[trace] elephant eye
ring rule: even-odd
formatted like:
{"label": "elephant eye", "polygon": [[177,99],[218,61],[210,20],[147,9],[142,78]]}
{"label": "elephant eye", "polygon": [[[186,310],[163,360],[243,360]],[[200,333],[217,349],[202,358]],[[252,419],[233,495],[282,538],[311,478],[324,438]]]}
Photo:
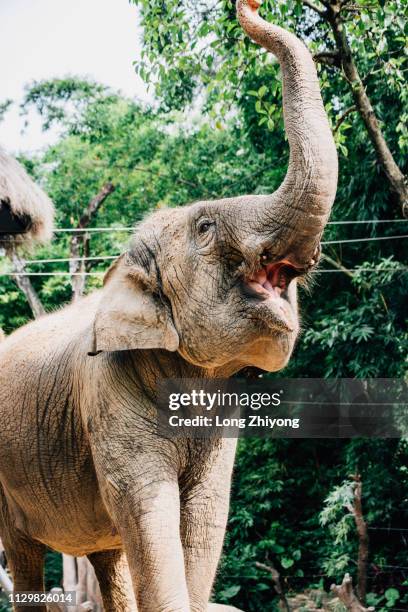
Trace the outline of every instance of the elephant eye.
{"label": "elephant eye", "polygon": [[208,219],[202,219],[198,224],[197,228],[199,234],[203,234],[207,233],[210,229],[211,227],[215,225],[214,221],[212,221]]}

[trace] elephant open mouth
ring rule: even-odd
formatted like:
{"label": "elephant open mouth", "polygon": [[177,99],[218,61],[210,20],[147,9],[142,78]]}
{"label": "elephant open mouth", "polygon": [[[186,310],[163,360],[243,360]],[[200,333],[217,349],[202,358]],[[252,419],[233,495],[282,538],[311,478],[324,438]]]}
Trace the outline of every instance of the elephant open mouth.
{"label": "elephant open mouth", "polygon": [[279,298],[285,293],[291,280],[302,273],[295,267],[286,261],[282,261],[277,263],[264,265],[247,280],[246,285],[251,291],[252,296],[262,299]]}
{"label": "elephant open mouth", "polygon": [[297,328],[295,307],[291,303],[289,298],[288,289],[291,281],[296,277],[302,274],[302,270],[297,268],[285,260],[277,262],[263,265],[256,272],[251,274],[244,282],[244,294],[249,300],[249,305],[257,312],[260,319],[266,324],[268,328],[277,331],[292,332]]}

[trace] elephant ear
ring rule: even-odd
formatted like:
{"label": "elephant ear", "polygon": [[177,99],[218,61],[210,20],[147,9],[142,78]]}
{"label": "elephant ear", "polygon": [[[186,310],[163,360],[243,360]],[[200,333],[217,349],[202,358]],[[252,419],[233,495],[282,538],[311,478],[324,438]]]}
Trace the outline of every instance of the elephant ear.
{"label": "elephant ear", "polygon": [[100,302],[94,320],[92,345],[88,355],[95,355],[103,351],[115,351],[139,349],[164,349],[170,351],[176,351],[179,344],[179,338],[173,323],[169,307],[161,296],[156,281],[152,279],[143,267],[127,259],[127,255],[122,255],[111,267],[106,274]]}

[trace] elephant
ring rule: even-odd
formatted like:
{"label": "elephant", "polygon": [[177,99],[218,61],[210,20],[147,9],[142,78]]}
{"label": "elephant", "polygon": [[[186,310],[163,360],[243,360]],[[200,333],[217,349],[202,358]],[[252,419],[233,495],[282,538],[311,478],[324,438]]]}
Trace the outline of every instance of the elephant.
{"label": "elephant", "polygon": [[32,181],[24,169],[14,158],[10,156],[0,147],[0,246],[7,249],[14,248],[31,248],[35,245],[45,243],[51,239],[53,230],[54,206],[50,199],[38,185]]}
{"label": "elephant", "polygon": [[[23,167],[0,146],[0,249],[4,250],[13,261],[16,273],[24,269],[23,263],[19,258],[19,252],[33,251],[34,247],[48,242],[52,238],[55,212],[53,203],[48,196],[29,176]],[[26,282],[17,275],[15,279],[18,286],[22,288],[26,286]],[[0,327],[0,343],[6,336]]]}
{"label": "elephant", "polygon": [[171,439],[156,434],[157,386],[162,379],[197,379],[228,378],[250,365],[272,373],[286,366],[300,329],[296,285],[318,264],[321,237],[335,197],[337,181],[337,153],[321,97],[314,61],[304,44],[293,34],[260,18],[258,0],[237,0],[237,15],[244,30],[254,41],[276,56],[282,69],[284,122],[290,149],[288,169],[282,185],[271,195],[248,195],[194,203],[187,206],[157,210],[137,225],[128,248],[106,272],[103,288],[14,332],[0,346],[0,532],[17,591],[43,590],[43,560],[45,547],[91,560],[99,581],[106,611],[133,610],[141,612],[204,612],[207,608],[226,530],[236,439]]}

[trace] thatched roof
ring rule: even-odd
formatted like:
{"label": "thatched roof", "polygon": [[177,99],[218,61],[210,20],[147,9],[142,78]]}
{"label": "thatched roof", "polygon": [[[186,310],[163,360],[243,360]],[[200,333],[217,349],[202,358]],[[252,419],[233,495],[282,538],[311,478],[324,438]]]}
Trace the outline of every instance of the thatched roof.
{"label": "thatched roof", "polygon": [[52,202],[39,186],[34,183],[25,170],[15,159],[11,157],[0,147],[0,245],[5,246],[13,244],[17,246],[29,246],[35,243],[44,243],[52,237],[54,209]]}

